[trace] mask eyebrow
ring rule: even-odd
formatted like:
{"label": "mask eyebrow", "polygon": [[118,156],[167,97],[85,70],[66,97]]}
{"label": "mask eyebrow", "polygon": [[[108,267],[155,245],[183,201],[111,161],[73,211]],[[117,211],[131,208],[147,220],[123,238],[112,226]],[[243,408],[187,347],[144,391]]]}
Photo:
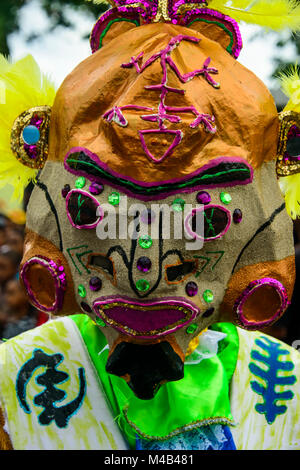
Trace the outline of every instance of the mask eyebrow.
{"label": "mask eyebrow", "polygon": [[[253,171],[251,166],[247,163],[243,161],[235,159],[231,160],[228,156],[226,159],[222,159],[221,163],[217,163],[218,159],[211,161],[212,166],[210,168],[204,169],[201,175],[201,179],[204,184],[215,185],[221,183],[235,183],[236,185],[241,184],[253,176]],[[213,165],[215,161],[217,164]]]}
{"label": "mask eyebrow", "polygon": [[253,179],[253,170],[250,164],[241,158],[233,157],[223,157],[217,158],[211,161],[197,170],[181,178],[163,181],[147,183],[142,181],[138,181],[124,175],[118,173],[111,169],[95,154],[84,148],[76,147],[69,151],[65,158],[65,167],[67,171],[73,174],[86,177],[92,181],[101,182],[106,182],[111,186],[116,188],[128,195],[144,201],[160,199],[179,192],[193,192],[203,188],[225,187],[239,185],[245,185],[251,183]]}

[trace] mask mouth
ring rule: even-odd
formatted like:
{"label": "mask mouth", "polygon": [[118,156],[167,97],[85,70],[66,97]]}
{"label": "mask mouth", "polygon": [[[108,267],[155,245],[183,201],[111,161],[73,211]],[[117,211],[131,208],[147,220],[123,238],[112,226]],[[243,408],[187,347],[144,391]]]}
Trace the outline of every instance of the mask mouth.
{"label": "mask mouth", "polygon": [[95,300],[93,305],[96,315],[106,323],[125,335],[133,336],[139,339],[151,339],[160,337],[171,333],[191,322],[200,312],[199,308],[191,302],[182,297],[157,299],[143,302],[129,298],[116,296],[116,297],[103,298]]}
{"label": "mask mouth", "polygon": [[129,342],[122,342],[117,345],[109,357],[106,366],[106,371],[111,374],[124,378],[129,386],[138,398],[144,400],[149,400],[153,398],[163,383],[182,379],[184,375],[184,365],[182,359],[175,352],[171,345],[168,341],[162,341],[158,343],[147,345],[137,344]]}

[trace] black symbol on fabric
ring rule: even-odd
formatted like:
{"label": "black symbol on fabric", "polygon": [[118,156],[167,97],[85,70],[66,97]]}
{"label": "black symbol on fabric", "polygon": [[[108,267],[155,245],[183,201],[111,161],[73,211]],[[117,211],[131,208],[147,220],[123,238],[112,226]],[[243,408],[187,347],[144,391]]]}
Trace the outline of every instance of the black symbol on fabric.
{"label": "black symbol on fabric", "polygon": [[45,409],[38,416],[39,423],[42,425],[49,425],[53,420],[59,428],[65,428],[73,414],[77,412],[82,405],[86,390],[86,382],[84,369],[82,367],[78,368],[79,384],[79,391],[77,397],[67,404],[57,407],[55,403],[63,401],[68,394],[55,386],[66,382],[69,378],[69,374],[63,371],[57,370],[58,365],[63,362],[64,356],[60,353],[49,355],[40,349],[35,349],[32,357],[23,365],[18,374],[16,382],[16,392],[22,409],[28,414],[32,413],[26,399],[27,386],[35,371],[40,367],[46,367],[46,371],[36,377],[36,383],[45,387],[44,391],[34,397],[33,401],[34,405],[43,407]]}

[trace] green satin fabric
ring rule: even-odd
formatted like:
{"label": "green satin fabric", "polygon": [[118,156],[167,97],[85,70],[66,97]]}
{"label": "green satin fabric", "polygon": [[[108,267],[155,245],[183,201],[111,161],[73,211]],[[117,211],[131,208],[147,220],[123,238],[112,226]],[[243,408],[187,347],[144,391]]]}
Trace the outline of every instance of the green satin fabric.
{"label": "green satin fabric", "polygon": [[170,382],[162,386],[154,398],[146,401],[138,399],[123,379],[109,374],[105,370],[108,353],[107,349],[99,355],[99,353],[107,344],[105,337],[93,321],[86,315],[73,315],[71,317],[79,329],[88,351],[109,401],[114,415],[117,419],[120,427],[125,434],[131,447],[135,449],[135,438],[137,433],[142,438],[161,439],[181,432],[190,425],[195,427],[216,422],[227,424],[234,424],[230,409],[229,385],[236,366],[239,346],[239,341],[236,327],[229,323],[221,323],[215,324],[210,328],[228,334],[219,344],[218,354],[197,364],[185,365],[184,372],[184,378],[176,382]]}

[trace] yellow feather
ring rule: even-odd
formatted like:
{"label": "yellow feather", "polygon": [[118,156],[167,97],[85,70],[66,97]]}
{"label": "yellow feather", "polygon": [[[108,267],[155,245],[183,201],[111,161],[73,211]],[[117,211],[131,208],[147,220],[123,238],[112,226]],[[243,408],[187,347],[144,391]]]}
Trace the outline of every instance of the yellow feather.
{"label": "yellow feather", "polygon": [[273,30],[281,30],[285,28],[288,28],[293,31],[300,31],[300,6],[298,2],[294,0],[258,0],[254,1],[248,0],[232,0],[228,6],[229,2],[225,0],[211,0],[209,3],[209,7],[219,11],[230,16],[239,22],[242,21],[262,26],[262,27]]}
{"label": "yellow feather", "polygon": [[84,0],[87,2],[93,3],[97,5],[99,4],[110,5],[114,3],[113,0],[111,0],[111,2],[104,0]]}
{"label": "yellow feather", "polygon": [[10,144],[10,140],[11,130],[15,120],[21,113],[33,107],[47,105],[52,107],[56,92],[54,85],[49,78],[42,74],[37,64],[31,54],[15,63],[11,63],[0,54],[0,188],[9,183],[15,187],[13,197],[21,200],[25,188],[29,182],[35,179],[37,171],[29,168],[25,166],[17,160],[11,151]]}
{"label": "yellow feather", "polygon": [[279,182],[280,188],[285,199],[286,205],[286,209],[291,218],[295,219],[300,216],[300,206],[298,202],[300,202],[300,173],[296,174],[279,178]]}
{"label": "yellow feather", "polygon": [[295,66],[290,69],[286,72],[280,75],[279,78],[281,82],[281,86],[282,90],[289,99],[289,101],[284,110],[285,111],[289,111],[300,112],[300,78],[296,64]]}

